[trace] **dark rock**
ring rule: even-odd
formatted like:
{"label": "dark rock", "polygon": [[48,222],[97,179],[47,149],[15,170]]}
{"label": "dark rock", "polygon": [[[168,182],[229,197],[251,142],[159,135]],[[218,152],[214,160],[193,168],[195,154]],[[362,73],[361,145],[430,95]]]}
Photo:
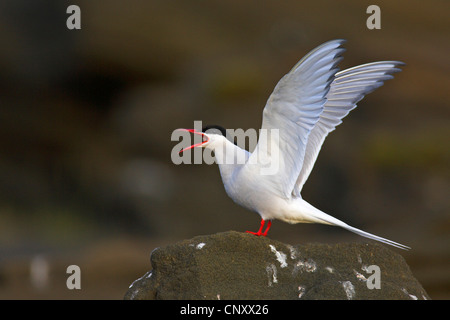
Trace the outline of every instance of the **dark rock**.
{"label": "dark rock", "polygon": [[[380,244],[359,244],[355,243],[331,245],[321,244],[311,244],[292,246],[267,238],[254,236],[249,234],[230,231],[206,236],[200,236],[161,248],[155,249],[150,256],[153,269],[131,284],[124,299],[422,299],[429,299],[428,295],[413,275],[402,256]],[[379,283],[375,281],[378,274]]]}

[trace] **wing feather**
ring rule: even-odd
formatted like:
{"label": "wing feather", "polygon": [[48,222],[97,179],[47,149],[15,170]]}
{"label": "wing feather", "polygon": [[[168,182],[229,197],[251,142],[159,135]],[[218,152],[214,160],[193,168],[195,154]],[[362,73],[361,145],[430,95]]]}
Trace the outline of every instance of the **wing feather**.
{"label": "wing feather", "polygon": [[347,69],[336,73],[335,78],[331,84],[330,89],[326,97],[326,103],[324,104],[323,111],[308,137],[305,154],[303,161],[303,165],[291,195],[299,197],[304,184],[308,178],[311,172],[320,150],[327,135],[335,129],[349,112],[355,108],[357,103],[366,95],[382,85],[385,81],[393,78],[392,73],[401,71],[400,66],[405,65],[401,62],[397,61],[380,61],[366,64]]}
{"label": "wing feather", "polygon": [[268,186],[281,197],[290,198],[298,177],[301,171],[309,135],[319,120],[322,113],[331,84],[338,70],[336,66],[341,59],[341,55],[344,50],[341,46],[345,40],[335,40],[325,43],[313,50],[298,62],[278,83],[268,100],[263,112],[262,128],[257,146],[249,159],[249,163],[262,167],[268,164],[273,167],[276,163],[276,172],[272,171],[264,176],[264,185]]}

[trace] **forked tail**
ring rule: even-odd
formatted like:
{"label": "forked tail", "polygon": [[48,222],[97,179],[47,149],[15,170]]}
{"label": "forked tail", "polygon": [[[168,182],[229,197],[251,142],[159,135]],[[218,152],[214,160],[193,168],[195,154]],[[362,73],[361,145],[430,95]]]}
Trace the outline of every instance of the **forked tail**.
{"label": "forked tail", "polygon": [[344,225],[339,225],[339,226],[357,234],[364,237],[378,241],[404,250],[408,250],[412,248],[409,247],[404,245],[382,237],[366,232],[348,225],[344,223]]}
{"label": "forked tail", "polygon": [[374,240],[396,247],[404,250],[408,250],[412,248],[407,246],[393,241],[361,230],[351,226],[338,219],[337,219],[314,208],[319,212],[314,213],[315,218],[323,222],[324,224],[328,224],[338,226],[355,233],[361,236]]}

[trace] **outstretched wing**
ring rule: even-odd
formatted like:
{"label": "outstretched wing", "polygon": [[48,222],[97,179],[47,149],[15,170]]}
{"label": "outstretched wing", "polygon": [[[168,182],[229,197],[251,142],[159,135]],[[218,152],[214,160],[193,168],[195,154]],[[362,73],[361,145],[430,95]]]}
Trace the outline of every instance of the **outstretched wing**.
{"label": "outstretched wing", "polygon": [[401,71],[398,67],[404,65],[401,61],[381,61],[366,64],[347,69],[336,73],[335,78],[326,97],[326,102],[318,121],[309,135],[308,139],[302,168],[295,185],[293,192],[293,196],[299,196],[303,186],[310,174],[326,136],[336,128],[341,122],[343,118],[348,114],[365,95],[373,91],[377,88],[383,85],[384,81],[393,78],[392,74]]}
{"label": "outstretched wing", "polygon": [[342,40],[334,40],[325,43],[313,50],[298,62],[278,83],[268,100],[263,112],[262,126],[258,143],[248,162],[254,164],[261,169],[269,165],[270,169],[264,172],[260,170],[260,174],[265,175],[265,184],[283,198],[290,198],[298,177],[301,171],[306,148],[309,135],[320,118],[326,101],[326,97],[330,89],[330,85],[335,78],[335,74],[339,70],[336,66],[341,59],[340,55],[345,50],[340,46],[346,41]]}

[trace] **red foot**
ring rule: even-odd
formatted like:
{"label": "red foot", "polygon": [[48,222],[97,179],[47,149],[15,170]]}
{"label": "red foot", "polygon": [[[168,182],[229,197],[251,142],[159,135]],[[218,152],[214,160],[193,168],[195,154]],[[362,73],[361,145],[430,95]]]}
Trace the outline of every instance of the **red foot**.
{"label": "red foot", "polygon": [[265,231],[264,230],[264,234],[262,231],[265,223],[265,219],[264,221],[262,218],[260,228],[257,232],[245,231],[248,233],[258,236],[266,236],[270,228],[272,223],[271,220],[269,220]]}

